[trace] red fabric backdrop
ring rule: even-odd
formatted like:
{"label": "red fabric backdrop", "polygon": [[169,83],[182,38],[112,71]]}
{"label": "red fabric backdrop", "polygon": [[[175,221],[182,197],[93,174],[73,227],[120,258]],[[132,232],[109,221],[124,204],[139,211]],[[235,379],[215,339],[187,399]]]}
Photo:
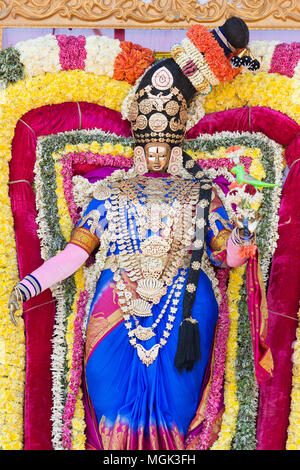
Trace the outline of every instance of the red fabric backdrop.
{"label": "red fabric backdrop", "polygon": [[[261,387],[257,436],[259,449],[284,449],[290,408],[291,376],[292,378],[291,346],[294,341],[297,323],[293,318],[297,317],[300,294],[300,196],[299,190],[300,176],[299,155],[300,151],[299,140],[300,127],[296,122],[279,112],[266,108],[255,107],[232,110],[207,115],[187,134],[187,138],[194,138],[201,134],[225,131],[240,131],[261,132],[270,138],[287,147],[286,158],[291,169],[284,187],[280,209],[279,236],[278,246],[274,255],[268,293],[268,300],[270,308],[268,342],[272,350],[275,362],[274,377]],[[25,432],[25,441],[24,448],[28,450],[52,450],[51,437],[51,373],[50,369],[51,341],[55,310],[53,302],[39,307],[38,306],[53,300],[49,290],[24,305],[24,314],[26,334],[26,383],[24,420]],[[126,136],[130,135],[129,123],[122,120],[120,114],[94,104],[80,103],[80,113],[77,103],[65,103],[60,105],[46,106],[29,112],[17,123],[12,148],[12,159],[10,165],[10,181],[25,180],[33,182],[34,175],[35,149],[38,136],[58,133],[80,128],[85,129],[98,128]],[[35,198],[31,186],[25,182],[10,185],[10,194],[15,226],[17,253],[21,278],[35,269],[42,263],[39,240],[37,235]],[[27,313],[32,306],[36,308]],[[281,284],[284,289],[277,289]]]}

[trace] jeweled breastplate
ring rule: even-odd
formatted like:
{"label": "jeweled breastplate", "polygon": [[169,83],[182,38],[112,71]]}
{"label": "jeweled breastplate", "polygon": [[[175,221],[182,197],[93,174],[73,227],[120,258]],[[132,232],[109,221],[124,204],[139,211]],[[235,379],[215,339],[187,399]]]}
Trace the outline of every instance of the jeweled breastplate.
{"label": "jeweled breastplate", "polygon": [[[119,304],[122,310],[130,342],[136,349],[140,359],[148,366],[156,359],[159,349],[165,345],[173,325],[185,277],[185,270],[189,264],[191,245],[194,237],[195,217],[195,210],[199,195],[199,184],[192,180],[185,180],[178,178],[160,178],[138,177],[122,181],[112,186],[112,193],[110,201],[106,201],[108,228],[114,260],[112,268]],[[144,342],[155,336],[155,330],[158,324],[164,318],[165,329],[157,344],[148,350],[136,340]],[[151,316],[153,305],[161,303],[161,312],[150,327],[143,327],[138,319]],[[169,313],[167,320],[164,316],[168,308]],[[179,270],[183,271],[178,275]]]}

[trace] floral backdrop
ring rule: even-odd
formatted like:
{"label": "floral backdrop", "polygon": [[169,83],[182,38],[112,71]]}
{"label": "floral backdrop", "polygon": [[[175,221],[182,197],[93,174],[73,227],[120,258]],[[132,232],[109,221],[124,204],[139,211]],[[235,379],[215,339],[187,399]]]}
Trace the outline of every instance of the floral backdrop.
{"label": "floral backdrop", "polygon": [[[81,269],[73,276],[24,306],[24,316],[19,313],[17,328],[10,323],[7,306],[8,298],[14,283],[46,259],[63,249],[86,201],[80,197],[82,187],[88,193],[95,169],[102,170],[102,177],[129,177],[132,164],[132,140],[128,121],[121,118],[126,112],[126,98],[133,92],[136,81],[156,58],[152,51],[128,42],[96,36],[85,37],[48,36],[19,43],[0,52],[0,111],[3,124],[0,130],[0,162],[1,226],[0,243],[1,271],[0,374],[0,440],[2,449],[85,449],[85,422],[81,384],[81,368],[86,316],[97,276],[104,264],[105,250],[98,250],[97,263]],[[191,104],[189,126],[185,148],[200,166],[214,178],[222,177],[224,181],[220,190],[226,206],[226,187],[235,179],[229,170],[233,167],[232,151],[238,148],[246,168],[254,177],[280,184],[276,190],[264,189],[264,198],[260,209],[263,214],[257,237],[263,276],[270,289],[270,303],[274,304],[273,284],[277,275],[273,268],[279,255],[287,248],[280,234],[281,221],[297,203],[293,185],[300,176],[298,163],[300,121],[299,82],[299,47],[275,43],[255,42],[251,46],[255,54],[263,59],[261,70],[254,74],[245,72],[229,83],[219,85],[204,99],[200,96]],[[288,357],[288,381],[279,367],[274,381],[259,388],[255,376],[245,285],[245,271],[243,267],[217,273],[206,263],[204,267],[219,292],[220,312],[216,340],[214,369],[199,441],[189,445],[201,449],[262,449],[272,445],[266,436],[272,415],[268,411],[270,397],[283,390],[282,398],[276,402],[282,416],[272,440],[274,447],[300,449],[299,412],[299,330],[297,326],[299,291],[291,296],[294,303],[289,309],[290,324],[285,324],[286,345],[277,348],[279,357]],[[276,310],[270,333],[277,354],[275,333],[280,321],[276,315],[286,313],[286,305],[282,311]],[[281,195],[284,166],[290,170]],[[211,442],[211,434],[219,422],[218,437]],[[300,254],[295,247],[292,253],[299,265]],[[295,284],[299,276],[294,268]],[[293,364],[291,346],[294,341]],[[294,194],[293,207],[290,194]]]}

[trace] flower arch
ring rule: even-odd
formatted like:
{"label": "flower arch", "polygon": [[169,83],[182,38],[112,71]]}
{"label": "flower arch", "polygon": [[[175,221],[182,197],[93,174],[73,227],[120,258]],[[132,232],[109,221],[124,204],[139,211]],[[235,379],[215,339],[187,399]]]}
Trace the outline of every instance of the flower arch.
{"label": "flower arch", "polygon": [[[4,449],[23,449],[23,426],[26,425],[25,448],[51,448],[49,424],[50,404],[45,405],[37,396],[34,403],[37,422],[33,424],[29,419],[33,411],[29,396],[34,387],[43,384],[49,389],[51,382],[49,377],[40,376],[40,383],[35,381],[44,356],[27,358],[27,384],[32,383],[25,393],[25,415],[23,420],[25,369],[25,333],[23,320],[19,314],[17,329],[11,325],[8,318],[7,305],[9,294],[22,273],[34,269],[41,260],[35,221],[35,203],[31,186],[33,171],[32,153],[37,136],[80,128],[113,129],[118,135],[130,136],[129,123],[121,120],[120,112],[123,101],[132,88],[126,81],[120,81],[105,75],[100,75],[80,69],[66,70],[61,66],[55,71],[30,74],[5,88],[0,94],[0,115],[4,124],[0,131],[0,164],[1,224],[3,228],[0,247],[1,265],[1,318],[0,343],[2,354],[0,377],[4,385],[1,391],[0,427],[2,431],[1,441]],[[187,138],[192,139],[203,133],[213,133],[225,130],[233,132],[261,132],[278,142],[286,147],[286,160],[290,170],[283,195],[280,211],[280,220],[285,221],[287,215],[295,216],[295,185],[300,177],[298,162],[300,122],[299,83],[297,79],[278,74],[261,72],[255,75],[247,73],[237,76],[233,82],[217,86],[206,99],[204,105],[206,116],[188,132]],[[35,308],[34,315],[23,315],[26,326],[26,347],[30,348],[41,334],[47,339],[45,354],[49,357],[50,331],[53,324],[54,309],[50,293],[45,292],[39,299],[40,308],[33,298],[25,309]],[[274,383],[262,390],[263,405],[259,420],[261,449],[270,444],[263,431],[268,428],[267,401],[282,384]],[[288,391],[281,405],[285,408],[285,422],[281,422],[281,433],[276,444],[282,446],[287,427],[290,396]],[[279,352],[290,359],[291,353],[290,346],[295,336],[296,327],[294,322],[287,332],[286,345]],[[31,252],[36,254],[26,259],[21,254],[27,235],[32,241],[32,234],[35,241]],[[278,268],[270,280],[270,299],[278,300],[271,287],[278,281]],[[23,226],[24,220],[18,217],[17,208],[21,205],[27,213],[28,228]],[[275,261],[285,256],[286,244],[280,243],[274,257]],[[42,109],[52,114],[53,124],[48,130]],[[287,325],[274,317],[274,326],[270,329],[274,337],[278,328]],[[68,121],[61,121],[62,112],[67,113]],[[40,428],[45,430],[44,436],[40,436]],[[285,132],[276,132],[284,126]],[[294,231],[295,241],[299,235]],[[292,256],[300,257],[295,251]],[[42,428],[48,421],[48,428]],[[9,184],[17,181],[20,185]],[[18,142],[18,135],[23,137]],[[297,302],[294,294],[293,303]],[[123,56],[117,58],[122,62]],[[26,165],[31,160],[31,166]]]}

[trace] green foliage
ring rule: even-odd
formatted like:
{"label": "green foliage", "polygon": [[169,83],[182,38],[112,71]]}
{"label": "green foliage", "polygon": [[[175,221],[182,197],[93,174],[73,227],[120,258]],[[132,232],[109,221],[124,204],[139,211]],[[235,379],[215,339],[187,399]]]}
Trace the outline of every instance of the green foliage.
{"label": "green foliage", "polygon": [[24,66],[20,60],[20,55],[18,50],[12,47],[8,47],[8,48],[0,51],[0,80],[5,87],[20,80],[24,79],[25,76],[24,71]]}

